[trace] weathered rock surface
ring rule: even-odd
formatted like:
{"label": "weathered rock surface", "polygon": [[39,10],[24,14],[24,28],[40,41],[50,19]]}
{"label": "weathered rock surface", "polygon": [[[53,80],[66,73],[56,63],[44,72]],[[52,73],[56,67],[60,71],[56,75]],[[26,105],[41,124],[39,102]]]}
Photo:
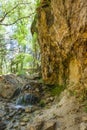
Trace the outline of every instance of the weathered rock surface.
{"label": "weathered rock surface", "polygon": [[69,83],[76,84],[80,82],[83,87],[86,88],[87,86],[87,4],[86,0],[41,0],[41,6],[37,9],[38,15],[38,36],[39,42],[41,49],[41,53],[42,71],[42,75],[45,82],[46,83],[53,84],[57,83],[59,84],[63,84],[67,82]]}
{"label": "weathered rock surface", "polygon": [[80,130],[87,130],[87,123],[82,122],[80,125]]}
{"label": "weathered rock surface", "polygon": [[6,123],[3,121],[2,120],[0,116],[0,130],[4,130],[6,127]]}
{"label": "weathered rock surface", "polygon": [[10,99],[11,98],[18,95],[20,92],[20,90],[23,84],[22,80],[16,76],[12,74],[8,75],[6,75],[0,76],[0,96],[4,98]]}
{"label": "weathered rock surface", "polygon": [[47,121],[49,122],[45,122],[43,129],[44,130],[56,130],[56,122],[52,121]]}

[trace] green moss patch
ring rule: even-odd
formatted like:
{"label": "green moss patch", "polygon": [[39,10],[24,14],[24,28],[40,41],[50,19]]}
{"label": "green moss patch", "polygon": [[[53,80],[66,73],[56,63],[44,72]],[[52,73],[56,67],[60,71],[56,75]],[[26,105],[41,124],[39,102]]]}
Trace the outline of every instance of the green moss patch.
{"label": "green moss patch", "polygon": [[54,85],[50,90],[52,96],[60,96],[61,92],[63,92],[66,87],[66,85],[60,85],[56,84],[58,85]]}

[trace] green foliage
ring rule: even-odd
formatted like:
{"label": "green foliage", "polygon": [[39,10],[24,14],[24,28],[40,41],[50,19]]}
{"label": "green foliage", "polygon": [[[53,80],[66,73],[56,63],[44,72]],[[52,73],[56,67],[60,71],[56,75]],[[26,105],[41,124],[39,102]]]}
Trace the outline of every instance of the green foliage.
{"label": "green foliage", "polygon": [[38,34],[35,32],[34,32],[32,40],[32,47],[33,57],[34,55],[33,59],[34,63],[33,61],[35,67],[38,68],[36,67],[40,66],[40,48],[37,40],[38,38]]}
{"label": "green foliage", "polygon": [[37,8],[43,6],[44,5],[48,5],[49,6],[51,2],[51,0],[46,0],[41,3],[41,0],[37,0],[36,2],[36,6]]}
{"label": "green foliage", "polygon": [[84,106],[83,111],[87,113],[87,100],[85,100],[83,104],[84,104]]}
{"label": "green foliage", "polygon": [[[0,40],[0,73],[4,73],[3,69],[5,65],[6,71],[7,72],[13,72],[21,74],[21,73],[25,73],[23,69],[27,69],[31,67],[32,68],[36,67],[40,64],[38,56],[39,52],[39,46],[37,40],[38,37],[36,32],[35,32],[32,37],[30,30],[32,22],[36,13],[35,11],[40,2],[40,0],[34,1],[36,0],[27,0],[23,1],[17,0],[7,0],[5,1],[1,0],[0,3]],[[17,41],[15,42],[19,44],[17,45],[16,46],[17,50],[15,50],[15,46],[14,48],[9,48],[15,45],[12,44],[11,40],[13,41]],[[33,24],[36,24],[36,20],[35,18],[35,23]],[[6,38],[8,39],[5,39]],[[5,42],[6,41],[8,42]],[[8,48],[10,49],[7,49]]]}
{"label": "green foliage", "polygon": [[37,41],[38,35],[35,31],[33,35],[32,44],[33,48],[35,48],[35,45]]}
{"label": "green foliage", "polygon": [[40,4],[41,0],[36,0],[36,7],[38,8],[41,4],[41,2]]}
{"label": "green foliage", "polygon": [[26,75],[26,74],[25,70],[19,70],[19,72],[18,70],[16,74],[19,76],[20,75]]}
{"label": "green foliage", "polygon": [[45,101],[44,100],[40,100],[39,105],[41,107],[45,107]]}
{"label": "green foliage", "polygon": [[50,91],[52,96],[60,96],[61,92],[63,92],[66,87],[66,85],[54,85],[51,89]]}
{"label": "green foliage", "polygon": [[[30,54],[27,54],[27,53],[19,53],[18,55],[15,56],[15,59],[13,59],[13,65],[17,65],[18,68],[17,68],[18,73],[17,74],[24,74],[25,72],[24,69],[27,69],[27,67],[29,68],[29,63],[32,63],[33,60],[33,57]],[[15,67],[16,67],[16,66]]]}
{"label": "green foliage", "polygon": [[85,106],[84,110],[87,114],[87,106]]}
{"label": "green foliage", "polygon": [[41,78],[37,81],[40,83],[44,83],[43,79]]}

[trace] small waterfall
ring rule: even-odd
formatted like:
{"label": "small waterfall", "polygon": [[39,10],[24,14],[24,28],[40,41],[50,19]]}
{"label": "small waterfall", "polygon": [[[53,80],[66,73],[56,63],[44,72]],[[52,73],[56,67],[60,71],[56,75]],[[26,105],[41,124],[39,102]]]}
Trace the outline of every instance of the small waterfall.
{"label": "small waterfall", "polygon": [[[23,108],[27,106],[30,106],[35,105],[39,102],[39,98],[33,93],[34,88],[29,84],[26,84],[23,88],[19,96],[16,101],[16,105],[15,108],[19,108],[23,107]],[[27,91],[27,93],[24,93],[24,91]]]}
{"label": "small waterfall", "polygon": [[16,104],[17,105],[23,105],[24,106],[29,105],[33,105],[37,104],[39,100],[38,97],[31,93],[27,93],[23,95],[17,99]]}

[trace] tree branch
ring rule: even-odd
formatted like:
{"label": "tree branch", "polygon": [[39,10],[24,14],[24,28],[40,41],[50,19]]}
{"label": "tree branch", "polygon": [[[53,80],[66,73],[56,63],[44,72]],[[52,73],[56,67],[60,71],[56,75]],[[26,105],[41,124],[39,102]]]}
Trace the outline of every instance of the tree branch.
{"label": "tree branch", "polygon": [[4,23],[0,23],[0,25],[6,26],[10,26],[16,23],[21,20],[26,18],[30,18],[34,13],[35,15],[35,12],[27,16],[21,17],[13,22],[8,24]]}
{"label": "tree branch", "polygon": [[5,13],[3,17],[0,19],[0,23],[3,22],[7,15],[9,14],[19,6],[20,5],[29,4],[31,3],[18,3],[17,5],[12,8],[12,9]]}

